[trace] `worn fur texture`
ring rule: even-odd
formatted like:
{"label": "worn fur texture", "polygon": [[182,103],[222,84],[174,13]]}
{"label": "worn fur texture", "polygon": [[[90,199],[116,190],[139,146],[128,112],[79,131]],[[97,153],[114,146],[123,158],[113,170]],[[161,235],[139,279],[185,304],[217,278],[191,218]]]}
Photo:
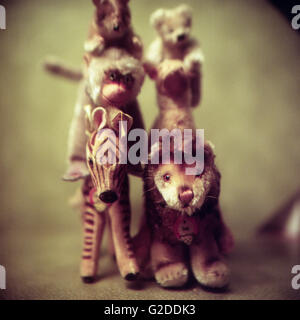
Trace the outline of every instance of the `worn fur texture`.
{"label": "worn fur texture", "polygon": [[118,47],[126,50],[133,56],[138,59],[141,59],[143,54],[143,46],[141,40],[133,31],[131,25],[131,16],[128,4],[130,0],[92,0],[96,8],[92,23],[91,24],[89,32],[88,39],[85,43],[84,47],[86,52],[93,55],[101,55],[106,48],[113,47]]}
{"label": "worn fur texture", "polygon": [[201,95],[201,66],[204,60],[203,54],[197,41],[193,38],[190,35],[192,24],[192,9],[186,5],[181,5],[173,9],[158,9],[151,15],[150,22],[157,32],[158,36],[150,46],[148,52],[147,51],[146,63],[157,66],[160,63],[166,59],[178,59],[184,61],[186,66],[191,72],[191,78],[192,80],[190,84],[192,95],[191,105],[196,106],[200,103]]}

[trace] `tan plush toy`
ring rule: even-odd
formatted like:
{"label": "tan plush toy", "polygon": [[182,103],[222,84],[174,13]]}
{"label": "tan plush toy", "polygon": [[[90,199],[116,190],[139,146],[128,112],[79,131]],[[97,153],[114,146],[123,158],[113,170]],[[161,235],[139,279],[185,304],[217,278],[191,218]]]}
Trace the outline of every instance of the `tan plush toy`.
{"label": "tan plush toy", "polygon": [[93,0],[94,5],[96,6],[96,10],[94,16],[90,29],[88,39],[84,45],[85,52],[95,55],[101,55],[104,50],[109,47],[118,47],[126,50],[133,56],[138,59],[141,59],[143,54],[143,46],[140,38],[136,35],[134,33],[131,26],[131,18],[130,11],[128,6],[129,0]]}
{"label": "tan plush toy", "polygon": [[150,20],[151,24],[157,32],[158,36],[151,45],[147,53],[146,63],[156,66],[166,59],[179,59],[183,61],[187,69],[191,70],[191,78],[192,80],[190,85],[192,93],[191,105],[196,106],[199,104],[201,96],[201,66],[204,59],[203,54],[196,40],[190,36],[192,24],[192,9],[186,5],[181,5],[173,9],[159,9],[152,14]]}
{"label": "tan plush toy", "polygon": [[[110,235],[109,240],[110,252],[115,254],[116,260],[122,277],[127,280],[134,280],[139,273],[139,269],[133,250],[130,234],[130,207],[128,187],[127,164],[119,164],[119,158],[121,146],[120,138],[127,134],[127,131],[123,132],[119,125],[119,121],[127,121],[127,130],[130,130],[133,120],[130,116],[115,108],[111,107],[106,109],[99,107],[92,110],[87,106],[87,126],[89,133],[89,137],[86,146],[86,155],[88,167],[91,176],[86,178],[82,187],[83,201],[81,208],[84,234],[83,249],[80,272],[83,281],[89,283],[94,282],[98,267],[99,252],[105,225],[107,222]],[[98,155],[102,148],[106,148],[105,144],[110,137],[110,131],[107,132],[105,129],[113,130],[116,135],[116,139],[111,146],[117,158],[111,163],[102,163],[103,159]]]}
{"label": "tan plush toy", "polygon": [[[211,143],[206,142],[204,146],[204,171],[200,174],[187,175],[185,169],[191,165],[185,163],[177,165],[174,161],[174,151],[169,164],[149,164],[145,166],[144,181],[145,204],[147,221],[143,226],[142,233],[147,236],[146,230],[150,231],[150,260],[156,281],[164,287],[181,287],[188,281],[189,266],[198,282],[208,287],[219,288],[226,286],[229,280],[229,269],[223,259],[223,255],[229,252],[233,245],[233,239],[231,233],[224,224],[219,206],[220,174],[214,162],[215,157]],[[190,106],[189,76],[186,72],[184,62],[177,60],[165,60],[151,73],[155,74],[160,112],[152,129],[182,130],[195,128]],[[147,253],[137,244],[138,252],[142,261],[141,265],[145,265]],[[140,241],[141,234],[136,238]],[[143,243],[148,243],[146,237]],[[144,262],[141,257],[144,253]],[[158,152],[161,152],[161,144]]]}

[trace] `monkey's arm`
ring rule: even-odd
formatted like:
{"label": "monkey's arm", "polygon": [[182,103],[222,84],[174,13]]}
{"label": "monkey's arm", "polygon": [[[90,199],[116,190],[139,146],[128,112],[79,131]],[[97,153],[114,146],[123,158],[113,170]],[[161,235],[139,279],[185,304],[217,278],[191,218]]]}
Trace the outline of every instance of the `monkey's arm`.
{"label": "monkey's arm", "polygon": [[74,113],[69,132],[68,149],[68,167],[66,172],[63,177],[63,180],[68,181],[75,181],[84,178],[90,174],[86,165],[86,141],[87,139],[85,131],[86,129],[86,121],[84,107],[85,106],[90,103],[90,101],[86,93],[85,88],[85,81],[82,81],[79,86],[78,95],[75,107]]}

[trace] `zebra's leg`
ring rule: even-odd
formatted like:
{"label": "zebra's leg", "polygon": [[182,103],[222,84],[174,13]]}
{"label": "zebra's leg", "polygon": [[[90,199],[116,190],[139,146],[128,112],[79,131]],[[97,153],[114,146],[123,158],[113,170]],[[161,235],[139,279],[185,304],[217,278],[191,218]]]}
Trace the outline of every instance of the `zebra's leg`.
{"label": "zebra's leg", "polygon": [[108,216],[107,219],[108,217],[107,221],[108,225],[107,232],[107,244],[108,252],[111,257],[115,258],[115,250],[113,241],[112,232],[111,222]]}
{"label": "zebra's leg", "polygon": [[84,283],[92,283],[95,279],[98,267],[99,254],[105,223],[105,212],[98,212],[93,206],[88,203],[87,202],[83,208],[82,216],[84,233],[84,237],[82,257],[80,270],[80,274]]}
{"label": "zebra's leg", "polygon": [[120,195],[120,199],[113,204],[111,206],[108,210],[109,216],[111,223],[112,234],[116,257],[117,262],[120,273],[123,278],[129,281],[134,280],[138,277],[139,269],[135,256],[132,245],[132,240],[130,236],[130,208],[128,192],[124,191]]}

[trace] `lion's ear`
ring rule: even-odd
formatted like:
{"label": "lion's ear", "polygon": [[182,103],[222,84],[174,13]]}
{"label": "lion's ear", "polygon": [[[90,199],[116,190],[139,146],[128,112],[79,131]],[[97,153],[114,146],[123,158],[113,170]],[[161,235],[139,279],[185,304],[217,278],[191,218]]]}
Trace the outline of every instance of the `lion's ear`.
{"label": "lion's ear", "polygon": [[107,123],[106,118],[106,114],[107,114],[105,109],[101,107],[98,107],[94,109],[91,116],[92,123],[94,128],[97,130],[103,129],[106,125]]}
{"label": "lion's ear", "polygon": [[204,159],[205,163],[211,163],[213,162],[215,157],[215,152],[214,154],[215,147],[212,142],[208,141],[205,141],[204,148]]}

